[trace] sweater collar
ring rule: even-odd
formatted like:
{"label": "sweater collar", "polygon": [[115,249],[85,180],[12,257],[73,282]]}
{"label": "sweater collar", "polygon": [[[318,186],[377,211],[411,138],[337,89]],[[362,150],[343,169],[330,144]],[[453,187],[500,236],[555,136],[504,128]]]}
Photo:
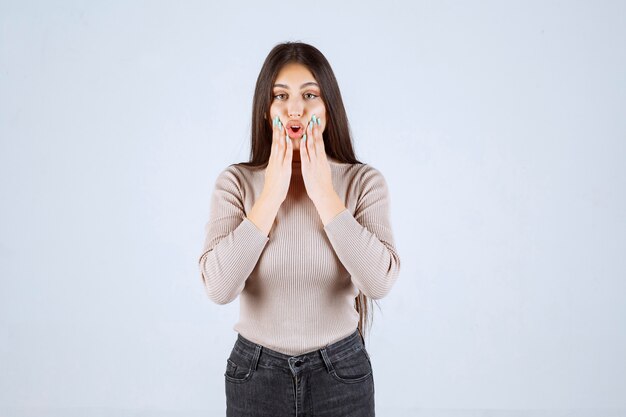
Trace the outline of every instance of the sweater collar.
{"label": "sweater collar", "polygon": [[[343,163],[338,160],[334,158],[327,155],[327,159],[330,165],[340,165]],[[295,165],[300,165],[301,163],[301,161],[292,161],[292,164]]]}

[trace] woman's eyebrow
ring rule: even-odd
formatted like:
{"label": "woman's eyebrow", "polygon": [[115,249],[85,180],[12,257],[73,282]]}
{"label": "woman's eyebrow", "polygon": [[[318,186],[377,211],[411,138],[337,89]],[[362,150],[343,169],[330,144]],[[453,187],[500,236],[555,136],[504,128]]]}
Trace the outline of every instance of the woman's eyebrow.
{"label": "woman's eyebrow", "polygon": [[[300,88],[302,89],[306,87],[306,86],[313,85],[319,87],[319,85],[315,82],[307,82],[303,84],[302,84]],[[276,83],[278,84],[274,84],[274,87],[282,87],[288,89],[290,88],[286,85],[284,84],[280,84]]]}

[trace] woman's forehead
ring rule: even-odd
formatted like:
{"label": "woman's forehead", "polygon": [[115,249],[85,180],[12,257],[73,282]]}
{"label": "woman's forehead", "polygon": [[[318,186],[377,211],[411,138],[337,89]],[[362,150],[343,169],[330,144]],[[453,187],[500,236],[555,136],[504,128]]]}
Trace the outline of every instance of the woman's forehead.
{"label": "woman's forehead", "polygon": [[[307,81],[300,85],[300,89],[303,89],[310,86],[315,86],[319,87],[318,83],[314,81]],[[289,89],[290,88],[288,84],[285,84],[285,81],[281,81],[274,84],[274,87],[280,87]]]}
{"label": "woman's forehead", "polygon": [[301,89],[311,85],[312,83],[319,87],[317,84],[315,79],[307,67],[301,64],[288,64],[281,69],[277,75],[274,87],[281,87],[286,88],[300,86]]}

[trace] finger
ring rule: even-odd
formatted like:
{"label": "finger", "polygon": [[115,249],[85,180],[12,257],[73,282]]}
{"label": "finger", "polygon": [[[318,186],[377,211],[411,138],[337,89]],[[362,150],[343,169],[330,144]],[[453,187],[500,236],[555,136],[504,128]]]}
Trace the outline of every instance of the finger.
{"label": "finger", "polygon": [[281,121],[279,116],[276,116],[276,124],[275,131],[276,129],[275,143],[272,145],[275,150],[275,159],[281,163],[284,161],[285,152],[284,139],[284,128]]}
{"label": "finger", "polygon": [[281,120],[280,121],[280,116],[276,116],[276,120],[275,135],[274,139],[275,143],[273,145],[275,152],[275,159],[281,162],[284,161],[286,147],[285,145],[286,129]]}
{"label": "finger", "polygon": [[291,165],[293,157],[293,145],[292,140],[288,135],[286,132],[286,127],[285,129],[286,150],[286,153],[284,161],[284,162],[290,165]]}
{"label": "finger", "polygon": [[281,135],[284,149],[285,153],[283,157],[283,161],[285,162],[289,162],[291,165],[291,159],[293,156],[293,145],[291,142],[291,138],[289,137],[289,133],[287,133],[287,128],[283,125],[283,130]]}
{"label": "finger", "polygon": [[308,127],[307,130],[304,134],[300,140],[300,147],[299,145],[301,163],[306,169],[306,165],[309,161],[309,158],[306,143],[309,139],[307,137]]}
{"label": "finger", "polygon": [[321,130],[321,121],[320,119],[316,117],[316,121],[313,123],[314,135],[316,139],[315,142],[316,149],[316,153],[317,155],[321,155],[325,154],[325,150],[322,131]]}
{"label": "finger", "polygon": [[288,155],[288,143],[289,139],[286,127],[285,126],[281,124],[281,136],[280,143],[281,141],[282,160],[283,162],[287,161]]}
{"label": "finger", "polygon": [[280,133],[279,140],[279,145],[281,150],[281,154],[284,158],[285,144],[286,128],[282,123],[282,122],[279,117],[278,121],[278,125]]}
{"label": "finger", "polygon": [[278,139],[279,131],[277,125],[277,116],[272,117],[272,139],[270,155],[269,160],[272,161],[276,159],[276,156],[278,152]]}
{"label": "finger", "polygon": [[315,136],[315,123],[312,118],[309,122],[307,129],[307,148],[309,155],[310,159],[313,159],[317,157],[315,146],[316,139]]}

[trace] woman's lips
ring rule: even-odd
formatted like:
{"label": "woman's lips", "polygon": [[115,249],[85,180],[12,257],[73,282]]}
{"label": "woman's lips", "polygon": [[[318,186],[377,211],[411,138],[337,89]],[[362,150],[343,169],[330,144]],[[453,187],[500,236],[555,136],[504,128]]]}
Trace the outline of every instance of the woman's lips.
{"label": "woman's lips", "polygon": [[302,137],[304,133],[304,129],[301,127],[294,132],[293,127],[292,129],[291,127],[287,129],[288,132],[290,137],[294,139],[298,139]]}

